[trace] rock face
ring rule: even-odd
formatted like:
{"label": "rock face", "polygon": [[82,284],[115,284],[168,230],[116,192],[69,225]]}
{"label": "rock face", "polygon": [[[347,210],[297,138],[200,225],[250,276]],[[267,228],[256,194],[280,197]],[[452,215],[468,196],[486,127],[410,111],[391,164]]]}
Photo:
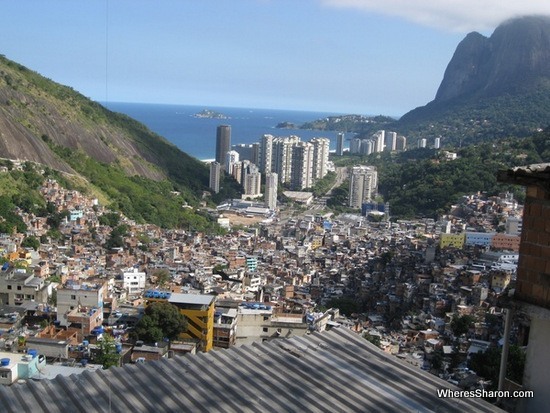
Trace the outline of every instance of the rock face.
{"label": "rock face", "polygon": [[500,25],[489,38],[475,32],[468,34],[464,40],[459,44],[445,72],[444,78],[435,97],[435,102],[448,101],[457,98],[462,99],[472,97],[490,97],[511,94],[523,93],[538,87],[541,81],[550,79],[550,17],[530,16],[510,20]]}

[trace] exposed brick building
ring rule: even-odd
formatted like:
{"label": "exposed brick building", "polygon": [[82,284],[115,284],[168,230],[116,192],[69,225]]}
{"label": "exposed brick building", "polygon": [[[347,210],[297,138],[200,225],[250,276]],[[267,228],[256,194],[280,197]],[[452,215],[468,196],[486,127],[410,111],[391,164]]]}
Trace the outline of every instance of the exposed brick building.
{"label": "exposed brick building", "polygon": [[524,167],[519,167],[499,172],[498,180],[502,182],[522,185],[526,187],[526,197],[520,246],[517,279],[512,309],[518,309],[530,315],[531,323],[526,358],[526,364],[523,379],[523,388],[534,391],[534,398],[521,400],[517,411],[546,411],[550,403],[550,394],[547,387],[550,382],[550,355],[547,350],[550,342],[550,164],[537,164]]}

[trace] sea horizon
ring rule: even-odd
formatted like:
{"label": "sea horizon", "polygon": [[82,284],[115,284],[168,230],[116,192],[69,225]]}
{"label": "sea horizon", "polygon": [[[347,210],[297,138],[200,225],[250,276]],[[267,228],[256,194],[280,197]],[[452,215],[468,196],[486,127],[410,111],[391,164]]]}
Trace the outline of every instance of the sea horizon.
{"label": "sea horizon", "polygon": [[[224,124],[231,125],[231,145],[259,143],[262,134],[271,134],[275,136],[286,136],[295,135],[300,137],[304,142],[316,137],[324,137],[330,140],[332,149],[336,148],[336,131],[323,131],[298,128],[301,124],[330,116],[344,115],[342,113],[256,108],[245,108],[217,106],[123,102],[97,102],[110,110],[125,114],[142,123],[154,132],[168,140],[184,152],[204,162],[215,158],[216,127]],[[194,116],[204,110],[210,110],[226,116],[226,118],[202,118]],[[276,128],[276,124],[287,122],[295,124],[297,128]],[[345,138],[354,137],[355,133],[347,133]]]}

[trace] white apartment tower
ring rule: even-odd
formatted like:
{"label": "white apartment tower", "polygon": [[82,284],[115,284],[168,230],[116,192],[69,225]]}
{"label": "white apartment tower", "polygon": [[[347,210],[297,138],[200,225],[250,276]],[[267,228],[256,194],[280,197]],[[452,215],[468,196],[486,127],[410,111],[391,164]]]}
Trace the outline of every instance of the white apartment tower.
{"label": "white apartment tower", "polygon": [[269,134],[264,134],[261,138],[259,148],[259,162],[260,172],[264,173],[271,172],[273,165],[273,146],[274,136]]}
{"label": "white apartment tower", "polygon": [[313,172],[314,166],[314,144],[307,142],[298,142],[293,145],[291,157],[290,186],[293,190],[297,190],[311,187],[314,181]]}
{"label": "white apartment tower", "polygon": [[261,195],[261,173],[257,171],[249,173],[245,173],[243,185],[244,191],[243,197],[249,196],[252,197],[257,197]]}
{"label": "white apartment tower", "polygon": [[226,155],[225,170],[227,173],[233,175],[233,171],[234,165],[238,163],[240,157],[239,152],[238,152],[234,150],[230,150],[232,151],[228,151]]}
{"label": "white apartment tower", "polygon": [[358,138],[355,138],[351,140],[350,145],[350,153],[352,154],[356,154],[360,153],[361,149],[362,140]]}
{"label": "white apartment tower", "polygon": [[272,210],[275,210],[277,206],[278,181],[278,174],[270,172],[266,174],[265,197],[266,207]]}
{"label": "white apartment tower", "polygon": [[371,166],[357,166],[352,168],[350,179],[349,202],[349,207],[361,209],[363,203],[373,199],[377,189],[377,171],[375,167]]}
{"label": "white apartment tower", "polygon": [[388,131],[387,133],[386,131],[385,142],[385,146],[384,150],[387,151],[396,151],[397,145],[397,133],[395,132]]}
{"label": "white apartment tower", "polygon": [[312,173],[314,183],[318,180],[323,178],[328,172],[328,167],[330,144],[330,140],[326,138],[314,138],[309,141],[313,146],[314,150],[313,155],[313,169]]}
{"label": "white apartment tower", "polygon": [[398,136],[397,139],[396,151],[404,151],[406,148],[406,137],[402,136]]}
{"label": "white apartment tower", "polygon": [[216,162],[211,162],[210,165],[210,173],[209,188],[213,190],[216,193],[220,192],[219,191],[220,179],[221,171],[221,167],[220,163]]}
{"label": "white apartment tower", "polygon": [[292,157],[293,147],[300,142],[300,138],[296,136],[289,136],[291,137],[277,138],[273,140],[272,165],[271,171],[278,174],[280,182],[285,183],[290,182],[292,166]]}
{"label": "white apartment tower", "polygon": [[384,130],[380,130],[376,132],[374,136],[375,144],[374,152],[378,153],[383,151],[384,150],[385,140],[385,132]]}

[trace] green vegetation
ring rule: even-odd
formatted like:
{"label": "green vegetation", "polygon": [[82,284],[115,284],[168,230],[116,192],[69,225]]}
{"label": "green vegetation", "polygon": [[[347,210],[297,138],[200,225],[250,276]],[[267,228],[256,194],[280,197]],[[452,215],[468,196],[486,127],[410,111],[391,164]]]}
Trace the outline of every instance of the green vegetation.
{"label": "green vegetation", "polygon": [[[379,192],[385,202],[390,202],[391,216],[407,218],[421,216],[435,217],[448,211],[451,205],[457,203],[462,195],[474,193],[481,191],[493,196],[506,191],[512,192],[521,203],[524,195],[522,188],[498,183],[496,177],[498,170],[535,163],[550,162],[550,129],[528,138],[520,139],[511,138],[497,142],[472,145],[456,150],[458,156],[457,160],[446,160],[443,152],[430,149],[415,149],[400,153],[383,153],[366,156],[353,155],[341,157],[334,160],[340,166],[363,164],[377,166],[379,182]],[[327,205],[337,211],[346,205],[348,193],[347,183],[333,191],[332,197],[327,201]]]}
{"label": "green vegetation", "polygon": [[[44,158],[59,159],[51,162],[61,169],[68,170],[67,163],[79,176],[67,178],[45,166],[47,176],[53,177],[63,186],[94,195],[104,204],[141,223],[146,222],[166,227],[192,228],[198,231],[218,232],[220,228],[206,215],[195,211],[208,184],[208,167],[198,160],[184,153],[165,139],[149,130],[146,126],[127,116],[113,112],[67,87],[56,83],[0,55],[0,85],[8,108],[4,115],[11,121],[21,123],[37,140],[37,150],[50,151]],[[235,185],[224,181],[221,192],[214,197],[223,199],[235,193]],[[27,193],[11,181],[5,188],[13,188],[10,195]],[[12,170],[13,164],[9,161],[3,161],[2,165]],[[63,130],[58,127],[61,121],[69,126]],[[23,199],[14,203],[25,205]],[[192,207],[183,211],[183,205]]]}
{"label": "green vegetation", "polygon": [[467,315],[463,315],[459,316],[455,314],[451,321],[451,329],[453,333],[457,338],[467,333],[475,320],[472,316]]}
{"label": "green vegetation", "polygon": [[171,278],[170,273],[167,269],[158,269],[154,271],[153,270],[152,276],[155,280],[156,285],[157,285],[162,288],[163,287],[169,282]]}
{"label": "green vegetation", "polygon": [[408,113],[393,125],[387,126],[391,130],[395,130],[407,136],[410,143],[412,138],[425,138],[444,137],[443,142],[447,145],[457,146],[491,141],[492,142],[510,137],[528,137],[541,128],[549,127],[548,115],[550,111],[550,97],[548,84],[541,84],[540,87],[523,94],[502,96],[479,99],[471,99],[463,102],[454,100],[450,103],[432,102],[424,107],[418,108]]}
{"label": "green vegetation", "polygon": [[361,133],[365,134],[374,132],[381,129],[387,129],[387,126],[394,123],[396,120],[390,117],[381,115],[375,116],[351,115],[341,115],[337,116],[333,116],[304,123],[300,127],[300,129],[304,129],[325,130],[347,132]]}
{"label": "green vegetation", "polygon": [[170,340],[176,339],[180,333],[185,332],[187,328],[187,322],[185,318],[179,311],[177,307],[167,302],[154,302],[146,307],[144,316],[140,320],[136,326],[135,333],[139,339],[148,342],[158,342],[166,338]]}
{"label": "green vegetation", "polygon": [[318,180],[315,184],[311,189],[315,197],[320,197],[325,195],[331,188],[334,184],[336,180],[336,172],[328,172],[322,179]]}
{"label": "green vegetation", "polygon": [[33,236],[29,236],[24,238],[21,244],[22,248],[31,248],[35,250],[36,251],[39,249],[40,245],[40,240]]}
{"label": "green vegetation", "polygon": [[99,354],[97,360],[97,362],[103,366],[103,369],[107,369],[114,366],[119,366],[120,360],[120,356],[116,350],[116,344],[114,338],[108,334],[103,334],[102,339],[99,343]]}
{"label": "green vegetation", "polygon": [[[468,365],[471,370],[475,371],[477,375],[491,381],[490,390],[497,390],[498,378],[500,369],[501,349],[493,347],[484,352],[480,352],[472,355]],[[523,349],[516,345],[511,345],[509,350],[506,374],[507,378],[519,384],[522,384],[525,362],[525,353]]]}

